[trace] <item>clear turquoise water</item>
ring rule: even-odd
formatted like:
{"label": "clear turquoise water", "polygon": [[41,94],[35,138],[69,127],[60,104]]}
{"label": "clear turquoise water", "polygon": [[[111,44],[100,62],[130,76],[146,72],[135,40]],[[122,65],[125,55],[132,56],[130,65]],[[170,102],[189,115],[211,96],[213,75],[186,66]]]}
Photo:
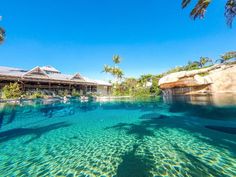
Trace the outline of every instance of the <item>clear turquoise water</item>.
{"label": "clear turquoise water", "polygon": [[189,103],[189,99],[159,99],[154,100],[136,101],[90,102],[71,101],[64,103],[59,102],[45,103],[41,102],[18,105],[12,105],[0,104],[0,176],[65,176],[69,177],[76,176],[106,176],[129,177],[164,176],[205,176],[236,176],[236,106],[232,103],[225,105],[214,104],[208,100],[194,99]]}

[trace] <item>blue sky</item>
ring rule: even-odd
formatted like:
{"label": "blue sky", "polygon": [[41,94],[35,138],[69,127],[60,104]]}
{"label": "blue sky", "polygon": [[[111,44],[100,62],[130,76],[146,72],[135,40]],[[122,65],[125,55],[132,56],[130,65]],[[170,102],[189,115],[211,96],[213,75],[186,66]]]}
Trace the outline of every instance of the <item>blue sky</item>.
{"label": "blue sky", "polygon": [[78,72],[88,77],[100,79],[106,79],[107,75],[101,72],[104,64],[112,64],[111,57],[115,54],[119,54],[123,59],[121,66],[124,70],[126,76],[132,76],[136,77],[142,74],[158,74],[172,67],[185,64],[190,60],[196,60],[201,56],[207,56],[217,59],[218,56],[226,51],[235,50],[236,42],[236,27],[231,29],[226,26],[224,16],[224,1],[214,1],[209,8],[205,19],[194,21],[190,19],[189,14],[191,6],[184,10],[181,9],[181,0],[172,1],[160,0],[98,0],[42,0],[38,1],[26,0],[10,0],[6,1],[1,1],[0,14],[4,18],[0,23],[6,30],[7,34],[6,42],[0,46],[0,65],[18,67],[29,69],[35,66],[50,65],[54,66],[63,72],[72,74]]}

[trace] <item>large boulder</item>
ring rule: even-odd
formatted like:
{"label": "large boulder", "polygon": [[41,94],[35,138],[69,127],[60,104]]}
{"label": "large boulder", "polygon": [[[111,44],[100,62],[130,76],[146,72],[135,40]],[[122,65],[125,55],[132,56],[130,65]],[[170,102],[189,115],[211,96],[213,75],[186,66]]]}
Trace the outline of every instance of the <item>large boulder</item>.
{"label": "large boulder", "polygon": [[[168,93],[175,94],[173,93],[181,94],[202,93],[206,91],[206,89],[208,93],[236,92],[236,65],[234,64],[219,64],[211,67],[196,70],[190,71],[183,71],[170,74],[165,76],[159,80],[159,85],[161,89],[165,92],[165,90],[168,90]],[[185,90],[182,93],[181,90]],[[178,90],[177,92],[175,91]]]}

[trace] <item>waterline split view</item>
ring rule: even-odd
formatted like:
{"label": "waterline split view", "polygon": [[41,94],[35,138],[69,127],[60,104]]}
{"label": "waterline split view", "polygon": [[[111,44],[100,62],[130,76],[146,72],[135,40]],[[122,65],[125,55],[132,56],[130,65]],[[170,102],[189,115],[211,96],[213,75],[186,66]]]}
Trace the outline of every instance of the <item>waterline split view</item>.
{"label": "waterline split view", "polygon": [[144,0],[134,1],[89,0],[29,1],[10,0],[12,1],[0,1],[0,177],[236,177],[236,37],[235,32],[236,0],[214,1],[210,0],[148,1]]}
{"label": "waterline split view", "polygon": [[208,106],[200,104],[193,104],[178,100],[169,102],[160,98],[153,100],[138,101],[132,100],[104,102],[82,102],[74,100],[64,103],[60,102],[44,103],[38,101],[33,104],[15,105],[1,104],[0,123],[0,141],[1,155],[0,166],[1,176],[123,176],[139,177],[144,176],[236,176],[236,128],[236,105],[226,106],[217,106],[208,102]]}

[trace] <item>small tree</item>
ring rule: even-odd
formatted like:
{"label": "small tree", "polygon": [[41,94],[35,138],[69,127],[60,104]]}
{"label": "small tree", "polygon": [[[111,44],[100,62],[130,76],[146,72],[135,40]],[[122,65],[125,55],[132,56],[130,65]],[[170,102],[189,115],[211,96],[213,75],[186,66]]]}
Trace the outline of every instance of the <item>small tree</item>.
{"label": "small tree", "polygon": [[222,58],[223,63],[228,61],[232,59],[235,59],[236,57],[236,51],[230,51],[232,52],[227,52],[223,55],[221,56],[221,60]]}
{"label": "small tree", "polygon": [[232,59],[236,59],[236,51],[229,51],[231,52],[227,52],[219,57],[221,58],[217,60],[216,61],[216,62],[225,63],[230,60]]}
{"label": "small tree", "polygon": [[120,64],[121,60],[120,56],[118,55],[114,55],[112,59],[115,65],[115,66],[104,65],[104,67],[103,72],[108,73],[110,73],[115,79],[115,83],[118,84],[118,80],[119,81],[123,78],[124,74],[122,69],[120,68],[119,68],[118,64]]}
{"label": "small tree", "polygon": [[12,99],[19,98],[22,94],[22,92],[19,84],[17,83],[10,83],[9,85],[5,85],[2,90],[2,97],[5,99],[9,99],[14,98]]}
{"label": "small tree", "polygon": [[200,68],[199,67],[199,63],[200,62],[196,61],[191,62],[193,61],[189,61],[187,65],[185,66],[185,70],[192,70]]}
{"label": "small tree", "polygon": [[212,60],[210,58],[206,57],[200,57],[199,64],[200,68],[202,68],[208,63],[212,62]]}
{"label": "small tree", "polygon": [[123,71],[120,67],[119,69],[118,63],[119,65],[121,61],[121,57],[118,55],[114,55],[112,59],[114,64],[114,66],[104,65],[104,67],[103,72],[111,74],[114,78],[115,80],[115,84],[114,82],[112,91],[114,95],[119,95],[124,92],[123,91],[125,86],[121,85],[121,82],[119,85],[119,81],[121,81],[124,75]]}

